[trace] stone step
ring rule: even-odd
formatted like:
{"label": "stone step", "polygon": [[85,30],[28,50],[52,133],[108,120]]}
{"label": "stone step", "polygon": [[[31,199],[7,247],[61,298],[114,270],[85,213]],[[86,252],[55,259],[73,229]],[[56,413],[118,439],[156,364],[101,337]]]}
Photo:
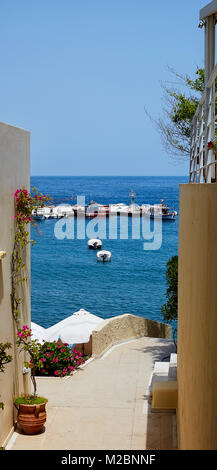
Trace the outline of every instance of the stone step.
{"label": "stone step", "polygon": [[172,353],[170,357],[169,369],[168,374],[168,380],[176,380],[177,378],[177,354],[173,353]]}
{"label": "stone step", "polygon": [[156,374],[164,375],[168,375],[169,369],[169,362],[155,362],[154,366],[154,370],[153,373]]}
{"label": "stone step", "polygon": [[175,353],[171,353],[170,358],[170,363],[173,364],[177,364],[177,354]]}

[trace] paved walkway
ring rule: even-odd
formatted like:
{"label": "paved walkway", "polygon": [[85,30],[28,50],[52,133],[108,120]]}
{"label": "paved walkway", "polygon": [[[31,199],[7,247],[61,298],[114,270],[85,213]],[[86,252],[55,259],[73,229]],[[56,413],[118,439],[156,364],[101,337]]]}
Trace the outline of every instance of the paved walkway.
{"label": "paved walkway", "polygon": [[16,431],[8,445],[8,449],[42,449],[99,450],[171,449],[175,448],[175,415],[151,413],[146,393],[155,360],[160,360],[170,352],[175,351],[172,341],[149,338],[140,338],[113,348],[100,359],[93,360],[82,369],[76,372],[72,377],[64,378],[38,378],[38,394],[47,397],[49,401],[47,407],[47,421],[44,432],[35,436],[28,436]]}

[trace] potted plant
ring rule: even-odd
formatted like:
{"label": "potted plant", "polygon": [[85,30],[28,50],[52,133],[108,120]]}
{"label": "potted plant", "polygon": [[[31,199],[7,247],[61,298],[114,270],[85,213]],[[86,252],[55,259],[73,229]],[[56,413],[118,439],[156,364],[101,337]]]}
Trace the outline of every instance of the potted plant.
{"label": "potted plant", "polygon": [[27,351],[30,357],[30,361],[25,363],[25,367],[31,369],[31,377],[33,384],[33,395],[22,395],[14,399],[14,403],[18,411],[17,422],[25,434],[36,434],[41,431],[46,421],[46,404],[48,400],[46,398],[37,396],[37,387],[35,375],[37,370],[44,366],[40,359],[40,347],[41,345],[31,338],[32,335],[31,330],[27,325],[23,325],[23,327],[18,329],[17,336],[17,344],[23,351]]}

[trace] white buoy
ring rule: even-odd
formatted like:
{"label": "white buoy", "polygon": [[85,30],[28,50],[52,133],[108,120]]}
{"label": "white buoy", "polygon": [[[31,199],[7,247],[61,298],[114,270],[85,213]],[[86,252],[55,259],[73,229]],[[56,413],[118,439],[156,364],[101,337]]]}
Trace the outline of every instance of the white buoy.
{"label": "white buoy", "polygon": [[88,247],[91,249],[100,249],[102,246],[102,241],[99,239],[90,239],[88,242]]}
{"label": "white buoy", "polygon": [[97,253],[97,260],[103,262],[110,261],[111,259],[111,253],[110,251],[102,250]]}

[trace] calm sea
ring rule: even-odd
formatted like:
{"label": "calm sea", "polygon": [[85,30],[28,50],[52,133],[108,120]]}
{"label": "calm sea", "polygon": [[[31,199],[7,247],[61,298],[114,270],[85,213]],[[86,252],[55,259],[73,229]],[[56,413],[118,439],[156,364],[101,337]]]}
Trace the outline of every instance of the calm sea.
{"label": "calm sea", "polygon": [[[167,262],[171,256],[178,254],[178,216],[176,221],[163,221],[163,239],[161,248],[155,251],[144,251],[143,246],[144,239],[109,240],[103,240],[103,248],[112,251],[112,263],[96,263],[96,252],[87,249],[87,240],[68,239],[60,240],[54,236],[55,220],[46,220],[38,222],[38,231],[32,228],[32,236],[37,242],[32,249],[32,320],[44,327],[48,327],[70,315],[81,308],[103,318],[107,318],[126,313],[130,313],[143,316],[158,321],[162,321],[161,312],[161,305],[165,302],[166,284],[165,275]],[[130,200],[129,194],[132,188],[136,193],[135,202],[139,204],[145,203],[158,204],[162,198],[167,204],[179,212],[179,184],[188,182],[186,177],[32,177],[31,184],[44,194],[50,194],[56,204],[64,203],[75,204],[77,196],[85,196],[87,204],[91,200],[105,204],[121,202],[129,204]]]}

